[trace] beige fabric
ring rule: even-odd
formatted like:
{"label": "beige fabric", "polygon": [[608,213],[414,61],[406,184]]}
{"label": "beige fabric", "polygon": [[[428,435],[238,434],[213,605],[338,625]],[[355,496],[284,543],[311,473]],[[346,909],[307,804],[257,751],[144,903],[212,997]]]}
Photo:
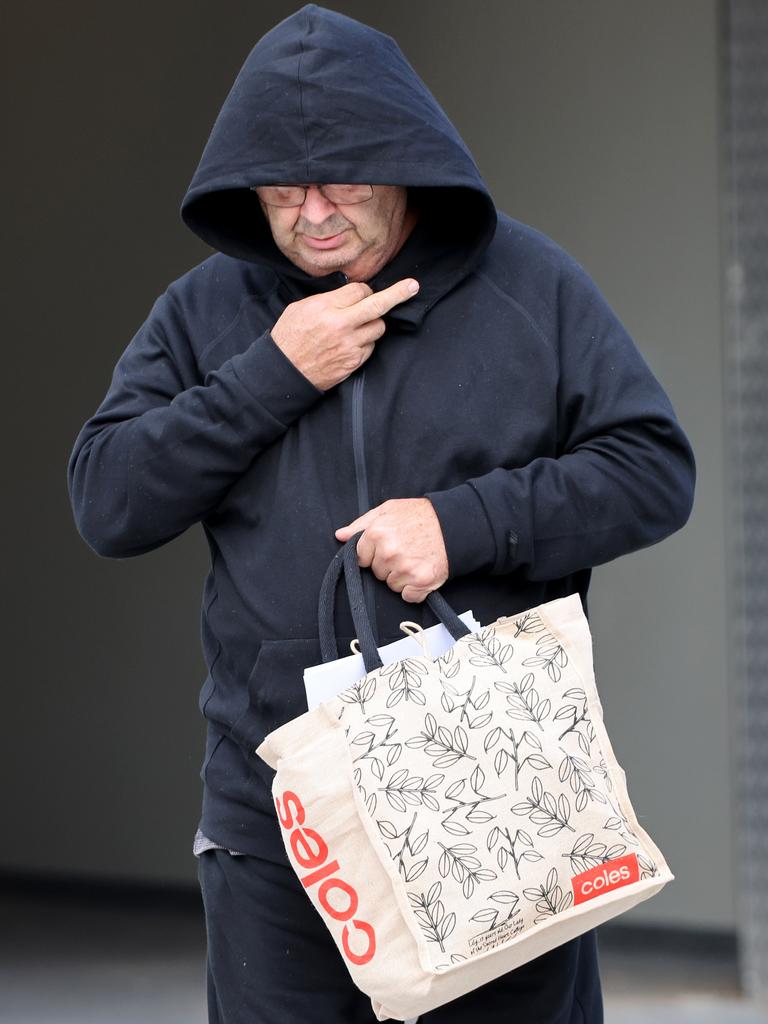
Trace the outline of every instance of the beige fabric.
{"label": "beige fabric", "polygon": [[256,752],[276,770],[273,792],[289,859],[334,938],[356,985],[370,996],[377,1019],[404,1019],[429,1011],[517,967],[652,896],[674,877],[657,846],[638,822],[605,728],[593,673],[591,636],[577,594],[543,605],[464,637],[439,659],[412,658],[375,670],[334,699],[271,732]]}

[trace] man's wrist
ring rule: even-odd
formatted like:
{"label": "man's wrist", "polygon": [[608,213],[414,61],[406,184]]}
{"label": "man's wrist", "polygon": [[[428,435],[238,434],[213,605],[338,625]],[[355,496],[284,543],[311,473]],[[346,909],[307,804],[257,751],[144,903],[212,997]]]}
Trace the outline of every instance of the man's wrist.
{"label": "man's wrist", "polygon": [[483,505],[476,491],[468,484],[462,484],[456,487],[441,491],[428,492],[424,496],[431,502],[440,524],[448,562],[449,578],[477,571],[490,571],[496,562],[496,542]]}
{"label": "man's wrist", "polygon": [[287,425],[300,415],[324,394],[288,358],[274,341],[269,332],[265,332],[246,350],[233,356],[230,361],[234,373],[245,387],[270,413],[274,418]]}

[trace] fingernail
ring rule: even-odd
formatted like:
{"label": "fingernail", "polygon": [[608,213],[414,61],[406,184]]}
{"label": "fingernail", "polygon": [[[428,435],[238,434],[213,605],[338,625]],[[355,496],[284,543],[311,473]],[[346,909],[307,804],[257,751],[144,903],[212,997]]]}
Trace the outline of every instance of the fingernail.
{"label": "fingernail", "polygon": [[414,295],[419,289],[419,283],[415,280],[410,280],[408,286],[408,291]]}

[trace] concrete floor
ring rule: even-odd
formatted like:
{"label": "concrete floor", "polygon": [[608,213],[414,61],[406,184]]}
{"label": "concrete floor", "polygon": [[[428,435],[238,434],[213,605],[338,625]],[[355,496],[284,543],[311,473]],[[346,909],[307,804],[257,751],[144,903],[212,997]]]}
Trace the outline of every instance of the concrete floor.
{"label": "concrete floor", "polygon": [[[0,878],[0,1023],[5,1024],[207,1024],[204,981],[205,929],[198,892]],[[698,936],[646,931],[610,923],[599,930],[600,963],[605,997],[605,1024],[766,1024],[768,1017],[740,995],[734,941],[727,936]]]}

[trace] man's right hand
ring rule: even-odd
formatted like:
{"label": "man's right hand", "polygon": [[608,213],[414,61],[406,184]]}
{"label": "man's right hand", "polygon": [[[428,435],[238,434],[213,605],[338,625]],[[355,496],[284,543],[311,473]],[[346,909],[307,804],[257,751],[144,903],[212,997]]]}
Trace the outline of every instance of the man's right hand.
{"label": "man's right hand", "polygon": [[385,332],[384,314],[397,305],[413,297],[419,287],[415,279],[402,280],[376,293],[365,282],[353,282],[331,291],[311,296],[287,305],[271,332],[273,340],[292,363],[318,389],[325,391],[346,379],[370,357],[376,342]]}

